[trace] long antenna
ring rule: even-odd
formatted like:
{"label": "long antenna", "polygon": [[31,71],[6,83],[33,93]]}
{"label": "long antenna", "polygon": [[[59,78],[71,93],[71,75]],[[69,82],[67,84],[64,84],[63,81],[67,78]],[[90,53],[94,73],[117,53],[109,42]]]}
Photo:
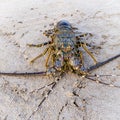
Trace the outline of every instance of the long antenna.
{"label": "long antenna", "polygon": [[27,73],[29,72],[19,73],[15,73],[17,72],[12,73],[8,73],[0,72],[0,75],[6,75],[11,76],[15,75],[16,77],[16,75],[19,76],[34,75],[44,75],[42,76],[46,75],[46,72],[44,71],[42,72],[31,72]]}
{"label": "long antenna", "polygon": [[118,58],[119,56],[120,58],[120,54],[119,54],[111,58],[109,58],[109,59],[102,62],[98,62],[97,64],[92,66],[87,69],[88,73],[89,72],[103,66],[104,65]]}
{"label": "long antenna", "polygon": [[[23,72],[19,73],[21,72],[17,73],[17,72],[10,73],[0,72],[0,75],[4,75],[13,76],[13,75],[17,76],[21,76],[34,75],[40,75],[45,76],[47,72],[46,71],[42,71],[40,72],[27,72],[21,73]],[[120,54],[119,54],[115,56],[110,58],[109,59],[102,62],[97,63],[97,64],[92,66],[87,69],[87,72],[93,71],[94,70],[100,67],[101,67],[106,64],[118,58],[119,56],[120,58]],[[120,76],[120,75],[88,75],[88,77],[92,77],[101,76]]]}

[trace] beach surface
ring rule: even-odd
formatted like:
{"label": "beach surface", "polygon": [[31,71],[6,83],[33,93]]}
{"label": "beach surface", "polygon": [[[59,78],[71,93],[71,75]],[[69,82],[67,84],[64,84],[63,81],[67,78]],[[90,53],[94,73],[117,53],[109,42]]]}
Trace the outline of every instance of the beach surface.
{"label": "beach surface", "polygon": [[[73,26],[78,28],[78,32],[91,33],[93,36],[88,37],[88,39],[84,41],[93,45],[97,47],[93,48],[89,47],[88,48],[94,55],[98,62],[101,62],[116,55],[120,53],[120,0],[74,0],[23,0],[0,0],[0,72],[34,72],[45,71],[45,62],[47,54],[41,58],[36,60],[33,64],[30,64],[30,60],[38,55],[43,52],[46,47],[37,48],[29,47],[28,48],[27,44],[39,44],[51,40],[42,34],[45,30],[52,29],[57,22],[63,19],[69,21]],[[120,120],[120,76],[106,76],[97,78],[95,77],[92,78],[101,81],[110,85],[106,85],[92,81],[86,78],[81,77],[71,73],[67,73],[66,75],[62,77],[53,89],[51,88],[54,84],[55,79],[47,76],[34,75],[18,76],[12,76],[0,75],[0,120]],[[120,75],[120,58],[119,58],[102,67],[91,72],[92,75],[96,74],[101,75]],[[83,51],[84,57],[85,66],[89,67],[95,64],[87,53]],[[50,90],[52,90],[48,97],[47,95]],[[109,86],[115,85],[117,87],[111,87]]]}

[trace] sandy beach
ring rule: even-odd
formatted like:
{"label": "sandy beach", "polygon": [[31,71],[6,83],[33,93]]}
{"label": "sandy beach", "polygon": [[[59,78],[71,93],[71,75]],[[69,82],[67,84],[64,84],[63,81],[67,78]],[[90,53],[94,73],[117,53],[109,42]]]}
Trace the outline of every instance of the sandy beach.
{"label": "sandy beach", "polygon": [[[30,64],[30,60],[38,55],[43,52],[46,47],[37,48],[29,47],[28,48],[27,44],[39,44],[51,40],[42,34],[46,30],[54,28],[57,22],[63,19],[69,21],[74,27],[78,28],[78,32],[90,33],[94,36],[89,37],[85,42],[97,46],[99,46],[94,49],[87,47],[94,55],[98,62],[101,62],[120,53],[120,0],[83,0],[85,1],[79,0],[23,0],[0,0],[0,72],[34,72],[45,71],[45,65],[46,55],[41,58],[36,60],[33,64]],[[98,83],[71,73],[67,73],[57,84],[56,87],[52,90],[50,94],[46,99],[40,106],[40,104],[51,89],[53,84],[49,84],[55,81],[54,79],[46,76],[32,75],[34,76],[10,76],[0,75],[0,120],[120,120],[120,96],[119,98],[120,91],[120,76],[106,76],[92,79],[97,79],[105,83],[115,85],[119,87],[112,87]],[[92,75],[96,74],[101,75],[120,75],[120,58],[115,60],[94,71],[91,72]],[[88,67],[94,64],[93,60],[89,56],[86,52],[83,52],[85,65]]]}

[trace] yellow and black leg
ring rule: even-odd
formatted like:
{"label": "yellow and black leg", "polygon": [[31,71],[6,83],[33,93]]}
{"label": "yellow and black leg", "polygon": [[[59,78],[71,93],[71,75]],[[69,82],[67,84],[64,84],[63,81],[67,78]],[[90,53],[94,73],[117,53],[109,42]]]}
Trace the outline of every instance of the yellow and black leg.
{"label": "yellow and black leg", "polygon": [[46,69],[48,68],[48,64],[50,56],[51,56],[52,49],[49,49],[48,52],[48,56],[45,63]]}
{"label": "yellow and black leg", "polygon": [[90,33],[82,33],[82,32],[78,35],[76,35],[76,39],[79,40],[82,38],[83,39],[85,37],[90,36],[94,36]]}
{"label": "yellow and black leg", "polygon": [[54,29],[48,29],[50,30],[45,30],[43,34],[48,37],[52,36],[54,33]]}
{"label": "yellow and black leg", "polygon": [[80,58],[82,66],[84,66],[84,61],[82,52],[80,52]]}
{"label": "yellow and black leg", "polygon": [[93,55],[87,48],[85,43],[81,43],[81,45],[85,51],[89,54],[95,63],[96,65],[97,63],[97,61]]}
{"label": "yellow and black leg", "polygon": [[37,59],[45,55],[49,49],[50,48],[46,48],[44,51],[44,52],[37,56],[33,59],[29,62],[32,63]]}
{"label": "yellow and black leg", "polygon": [[40,44],[34,45],[36,44],[27,44],[27,46],[32,47],[41,47],[47,45],[52,44],[52,41],[50,41]]}

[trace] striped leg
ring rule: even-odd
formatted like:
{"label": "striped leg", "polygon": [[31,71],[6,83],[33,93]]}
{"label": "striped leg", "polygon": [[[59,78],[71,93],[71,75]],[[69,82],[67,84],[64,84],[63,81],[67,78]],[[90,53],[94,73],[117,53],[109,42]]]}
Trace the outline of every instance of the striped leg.
{"label": "striped leg", "polygon": [[49,49],[50,48],[46,48],[43,53],[42,53],[34,58],[35,59],[30,60],[30,63],[32,63],[37,59],[45,55]]}
{"label": "striped leg", "polygon": [[79,40],[84,39],[85,37],[94,36],[90,33],[85,33],[79,32],[77,33],[76,31],[76,39]]}
{"label": "striped leg", "polygon": [[52,42],[53,41],[49,41],[41,44],[34,45],[36,44],[27,44],[27,46],[32,47],[40,47],[51,44]]}
{"label": "striped leg", "polygon": [[85,51],[89,54],[95,63],[96,64],[97,64],[97,60],[95,59],[93,55],[87,48],[85,43],[81,43],[81,45]]}
{"label": "striped leg", "polygon": [[45,65],[47,70],[48,66],[49,59],[51,55],[52,49],[49,49],[48,52],[48,56],[46,60],[46,61]]}

